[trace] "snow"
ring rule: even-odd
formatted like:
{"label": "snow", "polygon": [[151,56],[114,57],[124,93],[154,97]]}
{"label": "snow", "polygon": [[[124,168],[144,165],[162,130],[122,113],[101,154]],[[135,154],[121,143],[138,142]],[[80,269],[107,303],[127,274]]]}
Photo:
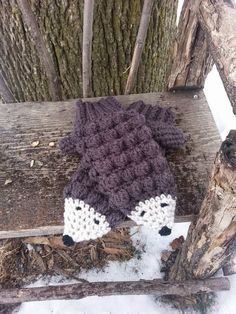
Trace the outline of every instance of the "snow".
{"label": "snow", "polygon": [[[102,270],[93,269],[89,271],[80,273],[80,277],[89,281],[122,281],[161,278],[160,267],[160,255],[163,250],[168,249],[171,241],[182,234],[186,238],[189,223],[175,224],[171,235],[167,237],[162,237],[154,231],[143,227],[135,227],[131,229],[132,241],[138,253],[135,257],[128,261],[124,262],[111,262]],[[23,303],[17,313],[20,314],[31,314],[35,312],[42,314],[136,314],[176,314],[180,312],[155,300],[153,296],[130,296],[89,297],[79,300],[48,301]],[[208,314],[236,314],[236,304],[235,300],[236,290],[236,275],[229,277],[231,284],[231,290],[224,292],[218,292],[216,303]],[[59,276],[51,277],[42,278],[29,286],[36,287],[49,285],[71,284],[77,282],[73,280],[68,281]]]}
{"label": "snow", "polygon": [[[160,255],[162,251],[168,248],[170,242],[181,235],[186,236],[189,223],[175,224],[170,236],[166,237],[162,237],[155,231],[142,227],[135,227],[131,229],[132,240],[137,252],[136,256],[130,260],[125,262],[110,262],[105,269],[101,270],[94,269],[80,273],[80,277],[91,282],[96,281],[124,281],[144,279],[150,279],[161,278],[160,267]],[[81,300],[63,301],[48,301],[23,303],[20,308],[18,314],[32,314],[37,308],[37,313],[46,314],[57,314],[61,313],[66,314],[117,314],[159,314],[178,313],[178,312],[161,304],[151,296],[110,296],[108,297],[89,297]],[[74,280],[69,282],[60,277],[54,277],[52,278],[42,278],[30,286],[32,287],[48,285],[52,285],[70,283],[74,283]]]}

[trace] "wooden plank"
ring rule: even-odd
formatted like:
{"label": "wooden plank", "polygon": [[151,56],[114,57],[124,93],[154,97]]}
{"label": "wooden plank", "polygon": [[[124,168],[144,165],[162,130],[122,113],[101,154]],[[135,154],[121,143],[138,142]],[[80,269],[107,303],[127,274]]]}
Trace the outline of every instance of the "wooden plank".
{"label": "wooden plank", "polygon": [[85,0],[84,3],[83,27],[83,37],[82,64],[83,70],[82,68],[83,78],[83,97],[90,97],[92,93],[91,78],[91,58],[92,48],[93,26],[93,18],[94,0]]}
{"label": "wooden plank", "polygon": [[[79,162],[78,157],[62,156],[58,148],[58,140],[70,132],[75,112],[75,100],[62,102],[49,102],[6,104],[0,104],[0,129],[1,133],[0,142],[0,230],[4,236],[13,237],[19,230],[28,230],[27,236],[37,234],[36,230],[43,230],[43,234],[55,233],[55,227],[62,226],[63,222],[63,189],[72,174],[78,166]],[[162,107],[170,107],[177,113],[177,123],[183,130],[187,139],[186,147],[167,156],[175,176],[179,191],[178,195],[177,216],[197,214],[203,200],[208,183],[208,175],[210,174],[214,159],[220,145],[220,137],[205,98],[203,92],[181,91],[174,93],[157,93],[121,96],[115,97],[123,104],[128,104],[138,100],[142,100],[147,103],[154,104],[161,101]],[[39,141],[39,145],[35,147],[30,146],[35,141]],[[49,142],[54,142],[55,146],[50,147]]]}
{"label": "wooden plank", "polygon": [[203,88],[206,77],[213,65],[212,58],[210,54],[207,40],[198,20],[197,15],[197,7],[198,1],[192,0],[185,0],[182,8],[177,31],[177,35],[175,40],[172,58],[172,66],[171,73],[169,77],[168,88],[170,89],[187,89],[189,88],[194,89]]}
{"label": "wooden plank", "polygon": [[154,0],[145,0],[143,6],[140,22],[139,28],[136,41],[130,69],[129,74],[127,80],[125,91],[125,94],[130,94],[134,85],[136,79],[139,66],[141,59],[141,57],[146,38],[148,28],[152,9]]}
{"label": "wooden plank", "polygon": [[[62,234],[63,232],[63,224],[55,226],[50,226],[33,228],[3,231],[0,230],[0,239],[15,238],[20,238],[34,236],[40,236],[55,235]],[[175,223],[191,222],[192,220],[197,218],[197,216],[195,215],[186,215],[184,216],[176,216],[175,219]],[[118,228],[128,228],[136,226],[136,222],[129,220],[127,220],[120,224]]]}
{"label": "wooden plank", "polygon": [[218,291],[225,291],[230,290],[230,282],[228,278],[221,277],[217,278],[213,278],[205,280],[196,280],[181,282],[168,282],[161,279],[148,280],[109,282],[103,282],[83,283],[55,286],[51,286],[31,288],[23,288],[1,289],[0,294],[0,304],[10,304],[34,301],[80,299],[90,296],[100,296],[123,295],[155,295],[162,296],[167,295],[190,296],[191,294],[204,293],[208,293]]}
{"label": "wooden plank", "polygon": [[222,80],[233,109],[234,114],[236,114],[236,13],[235,4],[231,1],[213,0],[215,1],[208,0],[200,1],[198,16],[202,27],[207,37],[212,57],[216,65]]}

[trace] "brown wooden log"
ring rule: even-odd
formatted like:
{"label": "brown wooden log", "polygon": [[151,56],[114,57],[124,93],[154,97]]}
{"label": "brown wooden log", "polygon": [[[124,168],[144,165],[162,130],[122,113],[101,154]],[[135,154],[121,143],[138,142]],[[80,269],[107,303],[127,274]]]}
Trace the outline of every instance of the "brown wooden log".
{"label": "brown wooden log", "polygon": [[93,16],[94,4],[94,0],[85,0],[84,3],[83,25],[83,43],[82,58],[83,86],[83,97],[90,97],[92,96],[91,75],[92,63],[91,59],[92,49],[93,25]]}
{"label": "brown wooden log", "polygon": [[210,55],[207,40],[199,24],[196,12],[197,5],[197,1],[193,0],[185,0],[183,6],[180,17],[176,38],[175,40],[172,58],[172,67],[168,85],[168,89],[183,89],[188,88],[195,89],[204,87],[205,80],[207,75],[211,69],[213,64],[212,58]]}
{"label": "brown wooden log", "polygon": [[38,51],[38,55],[42,66],[48,80],[48,84],[52,100],[56,101],[61,99],[61,91],[60,80],[57,73],[55,65],[44,40],[43,36],[40,31],[34,14],[28,1],[29,0],[17,0],[18,5],[21,11],[23,19],[30,33],[36,47]]}
{"label": "brown wooden log", "polygon": [[130,94],[134,85],[136,79],[139,66],[141,59],[141,57],[146,38],[148,28],[152,9],[154,0],[145,0],[143,6],[141,18],[138,32],[136,41],[133,55],[130,69],[125,89],[125,94]]}
{"label": "brown wooden log", "polygon": [[212,56],[220,75],[234,112],[236,115],[236,10],[232,4],[228,1],[218,0],[201,0],[200,2],[198,15],[201,26],[206,34]]}
{"label": "brown wooden log", "polygon": [[216,157],[212,174],[207,194],[203,202],[197,221],[192,223],[189,229],[187,238],[178,255],[175,263],[171,270],[169,280],[182,280],[192,278],[208,278],[214,274],[227,263],[231,256],[234,256],[236,249],[236,199],[235,201],[236,190],[236,130],[232,130],[229,134],[227,138],[222,144],[219,152]]}
{"label": "brown wooden log", "polygon": [[12,304],[16,303],[34,301],[76,299],[81,299],[85,297],[92,296],[130,295],[151,295],[153,294],[162,296],[165,295],[176,295],[183,296],[205,292],[204,293],[222,290],[230,290],[230,283],[228,278],[222,278],[213,278],[206,280],[200,280],[180,282],[167,282],[160,279],[151,280],[108,282],[101,282],[85,283],[66,285],[31,288],[9,289],[0,290],[0,304]]}

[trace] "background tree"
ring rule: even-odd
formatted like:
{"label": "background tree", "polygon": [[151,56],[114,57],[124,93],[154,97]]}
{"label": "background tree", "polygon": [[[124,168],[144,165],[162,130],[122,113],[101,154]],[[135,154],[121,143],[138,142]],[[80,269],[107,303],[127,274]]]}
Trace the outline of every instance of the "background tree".
{"label": "background tree", "polygon": [[[58,0],[54,1],[50,0],[41,1],[33,0],[0,0],[0,34],[1,38],[0,53],[0,93],[4,101],[9,102],[68,99],[82,96],[82,47],[83,1],[70,0],[62,1]],[[94,15],[92,53],[92,84],[93,96],[120,94],[124,93],[139,25],[143,2],[139,0],[103,0],[94,2]],[[145,45],[135,87],[132,92],[136,93],[166,90],[166,86],[171,57],[171,51],[175,26],[177,7],[177,0],[169,0],[165,1],[155,0],[152,11]]]}

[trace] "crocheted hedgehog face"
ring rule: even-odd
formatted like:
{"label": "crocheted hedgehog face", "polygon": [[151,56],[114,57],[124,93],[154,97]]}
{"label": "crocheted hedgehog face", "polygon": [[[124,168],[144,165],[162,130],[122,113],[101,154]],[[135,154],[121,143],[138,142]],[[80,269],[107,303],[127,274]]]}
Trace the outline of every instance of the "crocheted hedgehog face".
{"label": "crocheted hedgehog face", "polygon": [[87,204],[80,200],[69,198],[65,199],[64,223],[64,227],[63,240],[64,244],[69,246],[74,244],[75,242],[79,242],[87,240],[95,239],[101,237],[107,233],[111,230],[105,216],[97,212],[91,207]]}
{"label": "crocheted hedgehog face", "polygon": [[131,213],[128,217],[134,221],[139,225],[144,224],[150,227],[159,231],[160,235],[168,235],[171,233],[171,229],[174,223],[174,215],[175,211],[176,201],[171,195],[167,195],[162,194],[162,195],[158,196],[149,199],[144,202],[140,202]]}

